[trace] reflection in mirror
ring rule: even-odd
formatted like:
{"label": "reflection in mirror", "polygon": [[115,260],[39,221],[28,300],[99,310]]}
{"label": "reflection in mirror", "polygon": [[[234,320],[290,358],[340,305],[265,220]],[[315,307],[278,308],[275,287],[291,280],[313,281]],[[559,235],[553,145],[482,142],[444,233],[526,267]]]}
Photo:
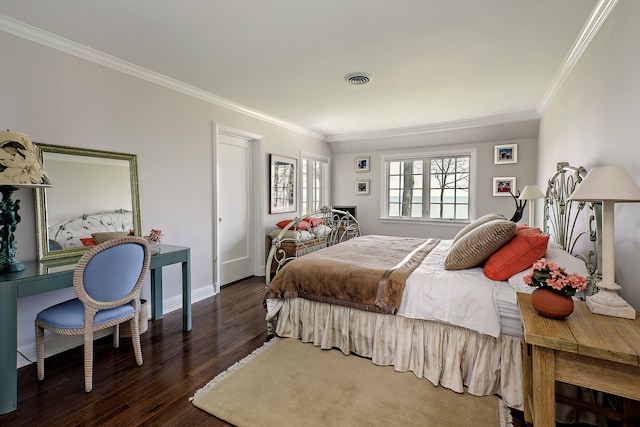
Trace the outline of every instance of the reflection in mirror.
{"label": "reflection in mirror", "polygon": [[41,144],[36,144],[38,148],[44,165],[54,183],[54,187],[46,189],[37,189],[35,194],[36,224],[38,260],[57,259],[80,255],[89,247],[106,239],[128,234],[140,235],[140,218],[136,155]]}

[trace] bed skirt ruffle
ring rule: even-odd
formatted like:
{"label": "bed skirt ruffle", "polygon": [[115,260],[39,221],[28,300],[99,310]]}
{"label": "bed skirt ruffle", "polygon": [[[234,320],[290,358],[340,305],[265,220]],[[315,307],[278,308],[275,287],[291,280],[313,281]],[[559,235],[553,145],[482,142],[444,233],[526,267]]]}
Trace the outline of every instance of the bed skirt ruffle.
{"label": "bed skirt ruffle", "polygon": [[506,405],[519,410],[523,409],[523,392],[522,339],[518,337],[502,336],[496,338],[459,327],[441,323],[370,312],[298,298],[290,298],[286,299],[278,315],[276,330],[277,336],[297,338],[325,349],[337,348],[347,355],[351,353],[371,359],[374,364],[394,366],[395,370],[401,372],[412,371],[418,378],[425,378],[435,385],[440,385],[459,393],[466,392],[477,396],[500,395]]}

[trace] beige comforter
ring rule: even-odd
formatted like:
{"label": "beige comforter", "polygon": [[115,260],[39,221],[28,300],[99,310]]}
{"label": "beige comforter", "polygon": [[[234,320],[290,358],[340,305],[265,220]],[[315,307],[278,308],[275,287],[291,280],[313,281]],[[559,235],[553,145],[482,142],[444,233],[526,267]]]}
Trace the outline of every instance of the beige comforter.
{"label": "beige comforter", "polygon": [[428,239],[372,235],[359,237],[312,253],[287,263],[274,278],[267,291],[266,299],[296,297],[354,307],[362,310],[389,313],[395,313],[399,307],[407,278],[411,273],[441,240],[435,239]]}

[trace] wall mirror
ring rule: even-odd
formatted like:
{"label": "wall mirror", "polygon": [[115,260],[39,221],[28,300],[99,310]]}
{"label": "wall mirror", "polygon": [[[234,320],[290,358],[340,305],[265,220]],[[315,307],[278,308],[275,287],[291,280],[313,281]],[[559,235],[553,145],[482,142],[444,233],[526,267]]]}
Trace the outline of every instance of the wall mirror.
{"label": "wall mirror", "polygon": [[105,239],[132,233],[137,236],[141,235],[137,165],[137,155],[36,143],[42,161],[53,183],[53,187],[35,189],[35,207],[37,250],[39,261],[58,259],[79,256],[89,248]]}

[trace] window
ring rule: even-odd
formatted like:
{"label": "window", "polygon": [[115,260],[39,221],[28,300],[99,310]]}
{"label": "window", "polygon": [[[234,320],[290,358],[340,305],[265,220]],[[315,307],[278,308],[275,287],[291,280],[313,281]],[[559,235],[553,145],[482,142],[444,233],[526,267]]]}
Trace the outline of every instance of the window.
{"label": "window", "polygon": [[386,175],[385,214],[387,218],[409,218],[435,220],[467,220],[470,216],[470,189],[471,181],[470,174],[471,154],[458,154],[454,155],[429,156],[423,155],[404,158],[385,158]]}
{"label": "window", "polygon": [[310,158],[303,155],[302,160],[302,215],[308,214],[317,210],[328,204],[329,198],[329,163],[327,159]]}

